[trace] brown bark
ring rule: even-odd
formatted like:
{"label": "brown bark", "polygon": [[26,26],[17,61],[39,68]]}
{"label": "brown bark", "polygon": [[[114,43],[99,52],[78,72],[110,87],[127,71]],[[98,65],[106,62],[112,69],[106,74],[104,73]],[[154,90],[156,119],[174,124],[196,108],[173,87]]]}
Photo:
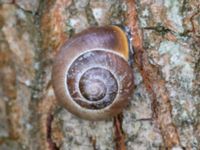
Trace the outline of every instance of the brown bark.
{"label": "brown bark", "polygon": [[[95,150],[100,149],[118,150],[145,149],[198,149],[200,146],[200,120],[199,116],[200,92],[200,72],[200,47],[199,2],[194,0],[163,1],[143,0],[139,1],[131,0],[54,0],[45,1],[33,0],[2,0],[0,3],[0,149],[7,150],[16,149],[45,150],[70,149],[74,150],[79,149]],[[51,71],[53,59],[55,55],[64,42],[72,35],[90,26],[96,25],[101,26],[113,23],[120,24],[129,26],[132,32],[134,51],[134,61],[133,70],[136,88],[129,106],[125,108],[123,113],[111,119],[103,121],[97,122],[86,121],[74,116],[58,105],[51,84]]]}
{"label": "brown bark", "polygon": [[154,66],[149,63],[147,54],[146,53],[143,47],[142,35],[141,30],[139,27],[139,23],[138,18],[136,7],[136,2],[133,0],[129,0],[128,3],[129,8],[128,15],[128,23],[127,23],[130,28],[132,32],[133,39],[133,44],[135,51],[135,57],[136,65],[140,71],[144,81],[145,86],[151,97],[151,105],[153,113],[153,117],[158,125],[161,131],[165,146],[167,149],[171,149],[172,147],[180,144],[179,140],[179,136],[176,127],[172,121],[172,107],[169,99],[169,95],[165,86],[165,82],[162,78],[158,69]]}

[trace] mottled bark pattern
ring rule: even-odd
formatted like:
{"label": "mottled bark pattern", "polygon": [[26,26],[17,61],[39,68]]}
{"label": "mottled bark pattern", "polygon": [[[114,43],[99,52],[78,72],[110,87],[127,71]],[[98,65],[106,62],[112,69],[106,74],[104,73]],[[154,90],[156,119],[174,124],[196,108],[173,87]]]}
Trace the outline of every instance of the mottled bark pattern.
{"label": "mottled bark pattern", "polygon": [[[137,149],[144,150],[148,149],[153,150],[163,150],[167,149],[180,150],[198,150],[200,146],[200,53],[200,4],[198,0],[155,0],[53,0],[0,0],[0,150],[37,150],[79,150],[133,150]],[[64,109],[57,103],[51,83],[51,75],[53,59],[55,55],[64,42],[73,35],[91,26],[104,26],[102,25],[117,24],[127,25],[131,29],[134,49],[134,61],[133,68],[135,88],[129,106],[125,108],[122,114],[110,119],[98,122],[86,121],[74,116]]]}

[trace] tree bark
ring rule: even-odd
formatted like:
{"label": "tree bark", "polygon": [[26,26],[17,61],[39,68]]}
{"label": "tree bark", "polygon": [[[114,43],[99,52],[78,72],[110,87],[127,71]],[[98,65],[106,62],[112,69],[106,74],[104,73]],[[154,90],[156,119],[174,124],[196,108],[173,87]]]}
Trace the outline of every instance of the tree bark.
{"label": "tree bark", "polygon": [[[144,150],[148,149],[155,150],[169,149],[198,150],[200,146],[200,26],[200,3],[195,0],[188,1],[184,0],[169,0],[163,1],[143,0],[139,1],[133,0],[47,0],[42,1],[36,0],[0,0],[0,150],[23,150],[79,150],[133,150],[137,149]],[[65,41],[75,34],[91,26],[102,26],[112,24],[121,24],[129,27],[131,32],[132,44],[134,48],[134,61],[133,68],[135,87],[130,105],[126,107],[122,113],[113,118],[103,121],[85,121],[71,114],[57,103],[51,83],[51,73],[53,60],[56,54]]]}

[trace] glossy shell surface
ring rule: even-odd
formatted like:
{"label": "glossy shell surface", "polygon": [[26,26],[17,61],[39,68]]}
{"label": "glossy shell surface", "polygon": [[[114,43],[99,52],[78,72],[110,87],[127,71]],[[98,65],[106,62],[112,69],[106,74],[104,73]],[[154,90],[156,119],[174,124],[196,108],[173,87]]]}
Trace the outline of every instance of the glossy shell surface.
{"label": "glossy shell surface", "polygon": [[133,81],[133,75],[131,67],[128,65],[129,49],[127,38],[124,32],[118,26],[109,26],[105,27],[92,27],[76,35],[64,44],[56,56],[53,67],[52,78],[53,86],[57,100],[70,112],[82,118],[90,120],[98,120],[105,119],[120,113],[127,104],[131,98],[134,86]]}

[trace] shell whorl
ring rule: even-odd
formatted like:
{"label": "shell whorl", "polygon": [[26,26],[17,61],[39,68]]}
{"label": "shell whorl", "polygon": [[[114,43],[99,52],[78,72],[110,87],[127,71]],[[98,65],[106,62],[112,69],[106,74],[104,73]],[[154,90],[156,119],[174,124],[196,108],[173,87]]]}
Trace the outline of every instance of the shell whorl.
{"label": "shell whorl", "polygon": [[91,28],[79,34],[64,44],[57,56],[54,63],[52,76],[53,86],[57,98],[64,107],[74,114],[80,117],[91,120],[97,120],[104,119],[117,114],[126,106],[130,99],[133,88],[133,77],[132,70],[127,62],[128,56],[127,40],[125,35],[119,29],[114,26],[107,26],[109,27]]}

